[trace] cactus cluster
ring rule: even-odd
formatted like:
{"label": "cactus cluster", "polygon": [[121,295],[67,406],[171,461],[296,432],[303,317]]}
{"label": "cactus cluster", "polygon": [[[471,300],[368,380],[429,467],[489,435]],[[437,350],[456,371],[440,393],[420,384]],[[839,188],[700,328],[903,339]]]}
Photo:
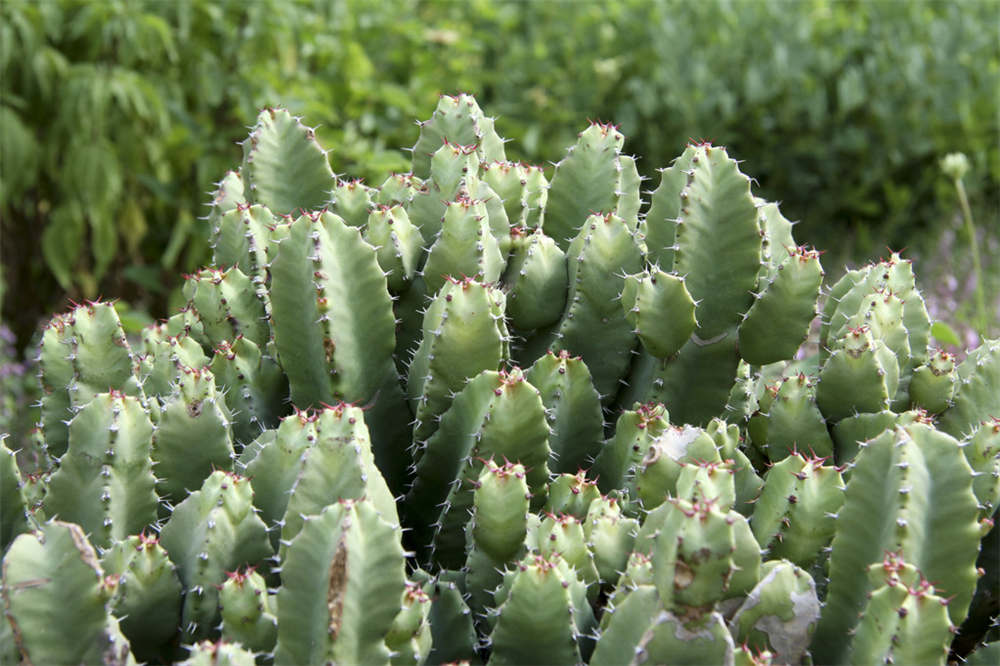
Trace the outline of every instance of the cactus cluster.
{"label": "cactus cluster", "polygon": [[[43,465],[22,477],[5,445],[2,473],[3,616],[0,661],[51,664],[93,662],[438,664],[443,663],[740,664],[945,663],[955,632],[978,643],[996,617],[996,566],[985,547],[1000,497],[1000,341],[987,342],[961,362],[929,346],[930,323],[908,261],[898,256],[847,273],[824,293],[820,253],[798,245],[778,207],[753,196],[751,180],[721,146],[693,143],[666,169],[646,206],[634,159],[622,153],[624,138],[614,126],[592,123],[552,171],[505,160],[504,141],[472,96],[442,97],[413,149],[413,170],[374,187],[335,176],[312,131],[283,109],[264,110],[243,147],[243,164],[220,181],[209,217],[215,264],[186,278],[184,309],[129,341],[111,303],[85,303],[51,320],[40,344]],[[822,325],[817,353],[802,345],[817,315]]]}

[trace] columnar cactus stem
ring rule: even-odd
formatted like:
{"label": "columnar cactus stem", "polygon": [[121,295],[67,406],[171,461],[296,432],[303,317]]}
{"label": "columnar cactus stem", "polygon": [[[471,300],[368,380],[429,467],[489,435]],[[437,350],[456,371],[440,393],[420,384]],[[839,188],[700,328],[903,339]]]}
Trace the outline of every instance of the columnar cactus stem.
{"label": "columnar cactus stem", "polygon": [[138,400],[116,391],[96,396],[76,414],[70,425],[69,448],[50,480],[44,504],[48,515],[76,523],[88,531],[92,544],[106,550],[115,542],[137,533],[156,522],[158,501],[150,456],[153,427],[145,410]]}
{"label": "columnar cactus stem", "polygon": [[326,154],[316,141],[314,131],[304,126],[285,109],[266,109],[259,114],[256,125],[243,145],[244,157],[241,172],[244,184],[244,194],[251,203],[263,204],[278,215],[291,214],[299,210],[314,210],[322,208],[329,200],[336,181],[327,159]]}
{"label": "columnar cactus stem", "polygon": [[310,516],[287,549],[282,564],[282,587],[277,596],[278,640],[275,655],[275,663],[387,663],[390,655],[384,641],[400,608],[400,598],[405,589],[404,558],[397,528],[384,521],[370,502],[343,500],[325,507],[318,515]]}
{"label": "columnar cactus stem", "polygon": [[109,613],[109,602],[118,583],[117,577],[105,577],[94,549],[78,525],[51,521],[41,526],[37,532],[18,536],[3,558],[1,594],[4,608],[5,624],[9,622],[12,637],[24,663],[47,664],[106,663],[133,663],[128,643],[121,634],[116,621]]}
{"label": "columnar cactus stem", "polygon": [[182,632],[187,642],[213,636],[220,619],[218,607],[219,589],[226,579],[225,572],[235,570],[242,565],[255,565],[272,554],[264,523],[256,514],[252,502],[252,490],[248,479],[228,472],[216,471],[207,478],[201,488],[192,493],[176,507],[161,532],[160,542],[178,568],[178,573],[185,590],[182,618]]}
{"label": "columnar cactus stem", "polygon": [[292,401],[299,409],[344,400],[364,403],[373,398],[387,374],[394,372],[392,354],[395,346],[394,319],[385,277],[378,263],[375,250],[364,241],[359,230],[348,226],[338,216],[325,212],[314,216],[303,215],[290,225],[287,238],[281,240],[270,268],[274,334],[279,360],[289,379]]}
{"label": "columnar cactus stem", "polygon": [[182,589],[176,567],[169,559],[167,553],[158,540],[144,532],[117,542],[102,557],[101,564],[106,574],[119,577],[111,603],[113,612],[120,620],[122,632],[127,636],[137,658],[147,661],[171,659],[171,644],[177,636],[181,617]]}
{"label": "columnar cactus stem", "polygon": [[976,578],[975,559],[979,537],[978,506],[972,491],[972,474],[957,441],[926,425],[917,423],[888,431],[865,444],[854,463],[847,486],[844,505],[838,514],[832,547],[829,591],[812,647],[816,660],[835,664],[848,658],[846,638],[855,626],[872,583],[856,573],[881,560],[886,552],[896,552],[953,596],[947,610],[952,623],[958,625],[966,615]]}

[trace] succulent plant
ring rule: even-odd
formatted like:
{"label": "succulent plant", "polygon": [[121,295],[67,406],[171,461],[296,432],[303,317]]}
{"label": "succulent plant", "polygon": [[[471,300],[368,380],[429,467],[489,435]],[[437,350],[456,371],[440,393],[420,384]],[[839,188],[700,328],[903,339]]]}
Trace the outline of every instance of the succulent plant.
{"label": "succulent plant", "polygon": [[[0,662],[181,661],[185,663],[795,663],[946,662],[952,630],[973,646],[996,617],[996,563],[979,554],[1000,502],[1000,341],[987,341],[962,362],[929,347],[930,322],[908,261],[898,255],[848,273],[824,292],[820,252],[798,246],[778,206],[753,196],[752,181],[722,147],[692,143],[662,174],[647,208],[619,130],[592,123],[552,171],[506,161],[503,141],[471,95],[443,96],[413,149],[413,173],[392,176],[377,188],[335,177],[312,131],[284,110],[265,109],[244,145],[243,163],[220,181],[208,219],[215,264],[187,277],[182,311],[129,341],[111,303],[86,303],[53,318],[41,339],[43,461],[37,470],[18,471],[6,440],[0,461],[3,616]],[[819,314],[819,352],[800,346]]]}

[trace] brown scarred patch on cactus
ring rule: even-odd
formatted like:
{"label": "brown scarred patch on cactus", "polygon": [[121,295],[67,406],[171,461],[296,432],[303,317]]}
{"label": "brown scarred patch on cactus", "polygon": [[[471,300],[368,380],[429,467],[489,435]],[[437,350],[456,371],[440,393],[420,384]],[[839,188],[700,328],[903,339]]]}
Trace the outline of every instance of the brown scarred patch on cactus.
{"label": "brown scarred patch on cactus", "polygon": [[343,609],[343,599],[347,581],[347,558],[346,545],[341,538],[329,570],[329,581],[327,599],[327,604],[329,616],[329,633],[332,639],[336,639],[340,631]]}

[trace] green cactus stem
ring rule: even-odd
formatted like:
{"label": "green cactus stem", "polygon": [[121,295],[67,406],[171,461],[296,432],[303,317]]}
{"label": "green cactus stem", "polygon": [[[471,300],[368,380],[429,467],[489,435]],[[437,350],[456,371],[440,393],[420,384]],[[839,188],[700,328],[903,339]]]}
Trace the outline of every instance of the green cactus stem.
{"label": "green cactus stem", "polygon": [[264,578],[251,567],[227,573],[227,580],[222,584],[219,594],[219,602],[222,621],[222,639],[232,643],[238,643],[255,653],[270,653],[274,648],[277,636],[277,620],[275,614],[275,602],[269,593]]}
{"label": "green cactus stem", "polygon": [[216,471],[209,476],[199,490],[194,491],[176,507],[161,531],[160,542],[176,566],[185,591],[181,628],[186,642],[215,636],[220,619],[218,604],[220,588],[225,581],[227,571],[233,571],[242,565],[255,565],[273,554],[264,523],[256,514],[252,502],[252,490],[249,479],[229,472]]}
{"label": "green cactus stem", "polygon": [[118,541],[102,555],[101,564],[106,574],[119,577],[111,602],[111,610],[119,620],[122,632],[127,636],[136,657],[144,661],[168,661],[172,659],[172,645],[178,634],[181,616],[182,590],[176,567],[170,560],[165,549],[160,545],[158,539],[144,532]]}
{"label": "green cactus stem", "polygon": [[61,520],[75,522],[86,530],[92,543],[99,548],[107,549],[115,542],[137,533],[156,522],[158,502],[150,457],[153,425],[139,400],[115,391],[96,396],[75,415],[69,427],[69,448],[49,482],[49,487],[44,502],[46,513]]}
{"label": "green cactus stem", "polygon": [[120,633],[117,623],[109,612],[109,602],[118,584],[118,577],[104,577],[96,552],[78,525],[51,521],[40,526],[36,532],[23,534],[17,537],[3,558],[1,592],[4,608],[5,624],[9,623],[12,639],[24,663],[45,664],[113,663],[134,664],[128,642]]}
{"label": "green cactus stem", "polygon": [[288,376],[293,404],[300,408],[344,400],[365,403],[373,398],[387,374],[394,372],[392,355],[395,344],[394,318],[385,278],[373,248],[364,241],[358,229],[347,226],[340,217],[324,212],[315,216],[303,215],[290,225],[287,238],[278,243],[276,255],[270,265],[272,310],[275,342],[280,363]]}
{"label": "green cactus stem", "polygon": [[274,663],[310,664],[315,663],[388,663],[390,655],[385,640],[400,609],[400,599],[405,589],[404,554],[400,545],[399,528],[384,521],[370,501],[343,500],[325,507],[318,515],[310,516],[285,553],[282,563],[282,586],[277,596],[278,637]]}
{"label": "green cactus stem", "polygon": [[244,184],[244,194],[251,203],[262,204],[278,215],[292,214],[300,210],[314,210],[322,208],[328,203],[336,182],[325,152],[316,141],[314,130],[301,124],[300,120],[283,109],[265,109],[260,113],[248,139],[243,142],[243,163],[240,171]]}

